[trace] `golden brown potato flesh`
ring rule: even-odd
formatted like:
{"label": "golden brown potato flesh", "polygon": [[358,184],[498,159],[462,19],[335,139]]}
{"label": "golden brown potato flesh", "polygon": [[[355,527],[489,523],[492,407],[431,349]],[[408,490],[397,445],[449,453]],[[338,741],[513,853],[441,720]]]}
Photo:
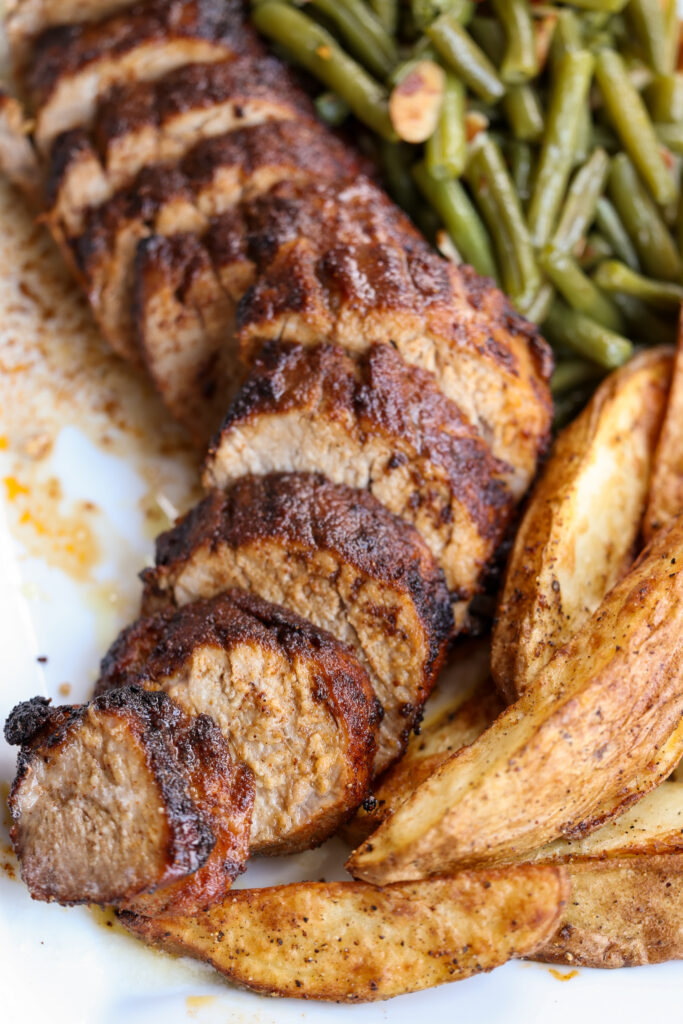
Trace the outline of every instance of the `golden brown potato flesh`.
{"label": "golden brown potato flesh", "polygon": [[536,847],[557,838],[586,835],[662,782],[679,760],[683,749],[683,659],[680,641],[683,619],[683,519],[678,519],[658,533],[629,574],[607,596],[597,611],[537,676],[533,686],[474,743],[445,762],[352,856],[349,866],[354,875],[376,883],[422,877],[458,866],[522,858]]}
{"label": "golden brown potato flesh", "polygon": [[563,867],[523,865],[508,869],[473,872],[381,889],[360,882],[302,883],[233,893],[220,905],[204,913],[161,922],[125,913],[120,916],[126,927],[152,945],[208,962],[237,985],[271,995],[345,1002],[380,1000],[457,980],[494,968],[512,957],[529,954],[555,932],[568,894]]}
{"label": "golden brown potato flesh", "polygon": [[677,352],[675,357],[671,387],[663,424],[654,459],[648,502],[643,525],[644,540],[649,541],[656,529],[667,524],[671,518],[683,511],[683,319],[679,325],[679,335]]}
{"label": "golden brown potato flesh", "polygon": [[646,351],[606,379],[582,414],[559,436],[543,476],[531,496],[509,560],[493,635],[492,672],[501,691],[510,702],[528,689],[537,673],[598,607],[604,596],[629,568],[640,531],[655,450],[666,402],[672,366],[672,351],[662,348]]}
{"label": "golden brown potato flesh", "polygon": [[532,957],[537,960],[583,966],[606,968],[645,965],[683,958],[683,853],[632,857],[582,860],[568,865],[571,884],[571,894],[558,932]]}

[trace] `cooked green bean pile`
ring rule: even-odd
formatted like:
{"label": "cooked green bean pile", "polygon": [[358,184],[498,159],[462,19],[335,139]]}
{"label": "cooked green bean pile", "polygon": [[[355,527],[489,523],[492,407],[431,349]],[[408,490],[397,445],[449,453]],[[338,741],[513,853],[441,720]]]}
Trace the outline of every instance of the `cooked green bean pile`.
{"label": "cooked green bean pile", "polygon": [[623,363],[636,345],[673,341],[683,292],[683,73],[679,72],[679,23],[675,0],[574,0],[571,6],[511,0],[253,0],[253,19],[257,28],[325,87],[315,102],[320,116],[335,127],[353,115],[368,128],[393,196],[450,258],[468,263],[503,286],[518,310],[541,325],[560,360],[553,381],[560,416],[571,413],[605,371]]}

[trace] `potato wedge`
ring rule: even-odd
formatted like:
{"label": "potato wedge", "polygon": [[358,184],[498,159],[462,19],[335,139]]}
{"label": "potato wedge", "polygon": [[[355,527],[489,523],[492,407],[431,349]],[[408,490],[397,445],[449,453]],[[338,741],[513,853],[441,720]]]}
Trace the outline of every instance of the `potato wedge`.
{"label": "potato wedge", "polygon": [[622,811],[665,779],[682,755],[683,742],[683,516],[658,533],[631,571],[607,596],[597,611],[536,677],[534,686],[500,716],[475,743],[452,756],[409,797],[352,856],[347,865],[353,875],[378,884],[422,877],[457,867],[522,859],[536,847],[560,837],[583,836]]}
{"label": "potato wedge", "polygon": [[605,379],[584,411],[558,438],[542,478],[532,494],[510,555],[493,633],[492,673],[501,691],[510,702],[523,693],[558,648],[574,634],[631,564],[645,508],[652,465],[667,398],[673,360],[672,349],[662,348],[645,351]]}
{"label": "potato wedge", "polygon": [[561,926],[553,937],[532,958],[536,960],[593,967],[610,968],[658,963],[683,957],[683,853],[632,856],[624,858],[582,859],[568,865],[571,882],[571,896]]}
{"label": "potato wedge", "polygon": [[434,714],[430,714],[430,702],[419,735],[412,735],[404,757],[375,782],[371,798],[341,830],[342,837],[355,845],[361,842],[411,794],[417,786],[453,753],[474,741],[494,720],[503,709],[504,704],[489,675],[489,658],[490,650],[488,642],[469,642],[466,646],[469,657],[465,663],[448,666],[461,687]]}
{"label": "potato wedge", "polygon": [[670,393],[660,437],[655,454],[648,502],[644,519],[643,532],[645,540],[649,541],[655,530],[683,511],[683,314],[679,322],[678,345],[674,365]]}
{"label": "potato wedge", "polygon": [[668,853],[683,853],[683,782],[667,782],[650,792],[624,814],[600,827],[589,835],[572,839],[559,839],[537,849],[525,858],[525,862],[538,862],[549,863],[555,861],[570,863],[578,859],[591,857],[596,858],[634,856]]}
{"label": "potato wedge", "polygon": [[473,872],[381,889],[360,882],[300,883],[257,890],[233,891],[223,903],[197,915],[157,921],[121,912],[121,922],[147,943],[207,961],[236,984],[265,994],[344,1002],[379,1000],[453,981],[494,968],[510,958],[529,954],[553,936],[565,907],[569,889],[564,867],[521,865],[512,868]]}

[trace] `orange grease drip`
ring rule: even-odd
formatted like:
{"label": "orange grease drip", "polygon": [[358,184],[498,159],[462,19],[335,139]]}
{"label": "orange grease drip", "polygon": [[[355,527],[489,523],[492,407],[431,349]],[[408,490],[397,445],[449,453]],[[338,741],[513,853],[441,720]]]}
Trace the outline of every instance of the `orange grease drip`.
{"label": "orange grease drip", "polygon": [[562,972],[554,968],[549,968],[549,973],[557,980],[563,982],[568,981],[579,975],[579,971],[575,969],[568,972]]}

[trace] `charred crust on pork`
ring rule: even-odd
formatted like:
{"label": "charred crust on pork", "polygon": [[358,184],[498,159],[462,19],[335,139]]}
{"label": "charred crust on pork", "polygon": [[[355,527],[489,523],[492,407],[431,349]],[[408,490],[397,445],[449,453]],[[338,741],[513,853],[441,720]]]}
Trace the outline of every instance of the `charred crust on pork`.
{"label": "charred crust on pork", "polygon": [[126,53],[142,42],[164,41],[170,38],[204,39],[222,45],[234,55],[260,51],[255,35],[246,28],[244,22],[244,6],[241,0],[153,0],[139,3],[125,11],[114,14],[100,22],[89,22],[52,27],[40,34],[35,42],[33,59],[26,75],[27,85],[38,101],[43,102],[63,76],[80,70],[105,55],[110,59]]}

